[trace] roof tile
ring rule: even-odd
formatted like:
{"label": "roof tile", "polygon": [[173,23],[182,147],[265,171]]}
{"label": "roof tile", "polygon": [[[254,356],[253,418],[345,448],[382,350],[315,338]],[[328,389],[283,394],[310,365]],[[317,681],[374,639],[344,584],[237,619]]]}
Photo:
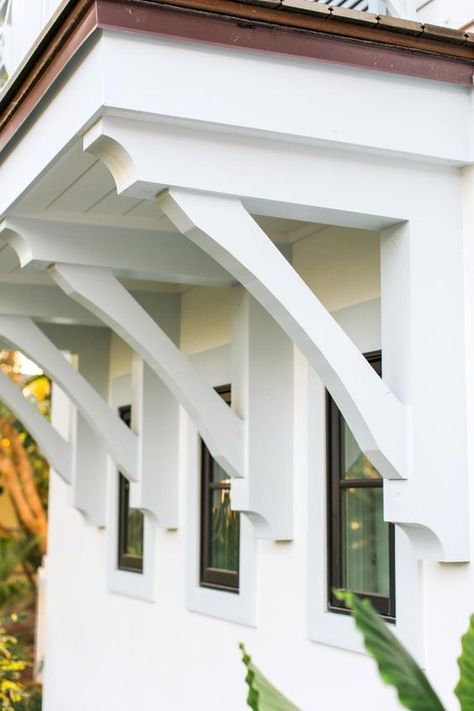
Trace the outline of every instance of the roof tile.
{"label": "roof tile", "polygon": [[440,39],[445,40],[459,44],[463,44],[465,41],[465,34],[463,31],[443,26],[439,26],[430,24],[423,24],[423,37],[431,39]]}
{"label": "roof tile", "polygon": [[423,27],[422,23],[418,22],[380,14],[377,26],[378,28],[401,32],[401,33],[413,35],[419,35],[423,32]]}
{"label": "roof tile", "polygon": [[355,24],[370,26],[375,26],[378,21],[378,17],[376,14],[364,11],[351,10],[346,8],[333,6],[331,15],[332,19],[348,21]]}
{"label": "roof tile", "polygon": [[326,5],[315,1],[316,0],[283,0],[281,6],[284,10],[308,13],[314,16],[326,17],[327,18],[331,16],[332,12],[330,8]]}

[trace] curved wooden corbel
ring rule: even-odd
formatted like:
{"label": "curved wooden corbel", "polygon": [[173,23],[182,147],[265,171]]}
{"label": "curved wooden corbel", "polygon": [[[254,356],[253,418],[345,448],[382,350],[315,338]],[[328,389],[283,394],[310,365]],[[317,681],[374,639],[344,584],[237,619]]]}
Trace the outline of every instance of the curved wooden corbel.
{"label": "curved wooden corbel", "polygon": [[22,393],[19,387],[14,384],[8,376],[0,372],[0,399],[7,405],[28,431],[39,446],[49,463],[67,484],[71,484],[73,479],[73,459],[72,446],[53,427],[39,411]]}
{"label": "curved wooden corbel", "polygon": [[138,438],[119,418],[90,384],[66,359],[63,355],[30,318],[0,315],[0,334],[11,344],[27,355],[45,371],[53,381],[57,382],[77,407],[88,424],[105,442],[108,450],[118,467],[131,481],[139,481],[138,458]]}
{"label": "curved wooden corbel", "polygon": [[169,188],[158,197],[158,205],[178,229],[228,270],[273,317],[283,330],[306,356],[310,364],[320,376],[348,423],[362,450],[372,461],[384,478],[391,479],[402,479],[407,477],[406,448],[406,420],[404,407],[375,372],[353,343],[245,209],[239,200]]}
{"label": "curved wooden corbel", "polygon": [[[245,209],[238,196],[245,195],[246,205],[273,205],[280,216],[309,214],[311,219],[345,219],[339,224],[363,225],[371,229],[386,229],[386,220],[373,215],[370,201],[359,200],[357,216],[353,212],[354,202],[340,192],[337,200],[307,190],[307,180],[294,182],[289,191],[276,183],[255,179],[254,163],[246,143],[240,157],[240,145],[217,144],[215,131],[203,138],[196,130],[192,137],[192,156],[206,156],[211,144],[223,158],[237,159],[237,169],[223,183],[218,169],[196,170],[200,162],[189,158],[189,136],[180,135],[173,144],[179,169],[170,162],[169,139],[153,124],[106,117],[97,122],[84,136],[84,149],[96,155],[110,170],[121,195],[153,200],[158,193],[158,205],[177,228],[246,288],[298,346],[333,397],[361,447],[384,477],[384,516],[398,525],[407,533],[419,558],[443,561],[469,561],[467,492],[468,474],[463,414],[465,391],[462,312],[465,305],[460,287],[451,289],[450,299],[437,286],[440,270],[456,285],[461,285],[463,276],[462,243],[458,214],[451,212],[442,225],[433,220],[428,205],[400,212],[396,199],[391,205],[395,242],[382,234],[382,335],[386,364],[386,383],[380,379],[319,301]],[[268,165],[288,165],[290,144],[281,152],[265,146]],[[443,389],[443,406],[451,404],[444,416],[439,413],[431,392],[440,372]],[[444,365],[452,358],[460,372],[453,387]],[[439,348],[439,341],[432,335],[445,328],[452,346]],[[345,159],[342,155],[325,163],[329,171],[337,165],[344,169]],[[443,441],[443,428],[448,420],[456,434]],[[446,231],[451,231],[457,241],[446,247]],[[446,476],[452,461],[456,461],[456,475]],[[440,458],[433,442],[442,442]],[[390,254],[384,256],[384,242]],[[310,169],[311,156],[304,170]]]}
{"label": "curved wooden corbel", "polygon": [[110,270],[63,264],[57,264],[50,268],[50,275],[67,294],[83,305],[121,336],[161,379],[189,414],[214,457],[232,477],[244,477],[242,421],[223,401],[196,371],[187,358],[149,315],[121,284]]}

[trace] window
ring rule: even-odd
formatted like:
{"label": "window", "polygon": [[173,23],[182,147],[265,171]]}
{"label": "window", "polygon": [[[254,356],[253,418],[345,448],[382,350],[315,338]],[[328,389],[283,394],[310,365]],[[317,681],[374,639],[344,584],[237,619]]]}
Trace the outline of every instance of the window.
{"label": "window", "polygon": [[[383,521],[383,482],[379,473],[359,448],[350,430],[334,402],[328,394],[327,399],[327,410],[328,506],[328,556],[329,610],[347,611],[341,602],[336,599],[332,592],[334,588],[348,589],[370,600],[381,614],[390,620],[395,619],[394,570],[394,526]],[[381,353],[377,352],[365,355],[373,368],[381,376]]]}
{"label": "window", "polygon": [[[129,501],[130,495],[130,484],[126,477],[119,472],[119,516],[118,539],[118,568],[121,570],[139,573],[143,573],[144,516],[142,512],[137,509],[131,509]],[[130,428],[131,424],[131,406],[119,407],[119,416]]]}
{"label": "window", "polygon": [[[231,510],[230,499],[231,482],[227,474],[212,457],[204,442],[201,443],[201,574],[200,578],[201,586],[227,590],[233,592],[239,592],[240,517],[238,513]],[[230,386],[223,386],[215,389],[230,406],[231,398],[231,391]]]}

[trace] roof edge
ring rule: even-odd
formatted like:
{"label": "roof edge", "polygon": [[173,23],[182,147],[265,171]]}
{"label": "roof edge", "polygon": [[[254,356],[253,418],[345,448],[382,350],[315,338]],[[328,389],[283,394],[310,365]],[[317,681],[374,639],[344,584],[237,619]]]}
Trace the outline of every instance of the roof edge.
{"label": "roof edge", "polygon": [[166,36],[314,59],[350,66],[471,86],[474,73],[474,34],[405,20],[339,8],[330,8],[313,0],[70,0],[65,2],[0,95],[0,151],[7,146],[76,53],[97,30],[109,29]]}

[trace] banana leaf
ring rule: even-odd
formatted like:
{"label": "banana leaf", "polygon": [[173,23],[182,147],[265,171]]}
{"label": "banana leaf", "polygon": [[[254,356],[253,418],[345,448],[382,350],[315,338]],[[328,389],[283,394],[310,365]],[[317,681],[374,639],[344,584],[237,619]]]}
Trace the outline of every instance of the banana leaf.
{"label": "banana leaf", "polygon": [[246,681],[249,689],[247,700],[248,705],[255,711],[301,711],[277,690],[265,677],[253,663],[250,656],[247,653],[243,644],[239,644],[243,654],[243,662],[247,669]]}
{"label": "banana leaf", "polygon": [[[355,624],[363,636],[366,647],[377,663],[380,675],[386,683],[395,687],[401,704],[412,711],[444,711],[444,708],[420,667],[391,631],[389,627],[375,610],[368,600],[362,600],[357,596],[351,593],[343,591],[335,591],[336,596],[352,609]],[[474,711],[474,707],[470,706],[471,711]]]}
{"label": "banana leaf", "polygon": [[468,630],[462,638],[462,653],[458,660],[458,664],[460,669],[460,679],[455,689],[455,693],[460,701],[462,711],[474,711],[474,614],[470,619],[470,624]]}

